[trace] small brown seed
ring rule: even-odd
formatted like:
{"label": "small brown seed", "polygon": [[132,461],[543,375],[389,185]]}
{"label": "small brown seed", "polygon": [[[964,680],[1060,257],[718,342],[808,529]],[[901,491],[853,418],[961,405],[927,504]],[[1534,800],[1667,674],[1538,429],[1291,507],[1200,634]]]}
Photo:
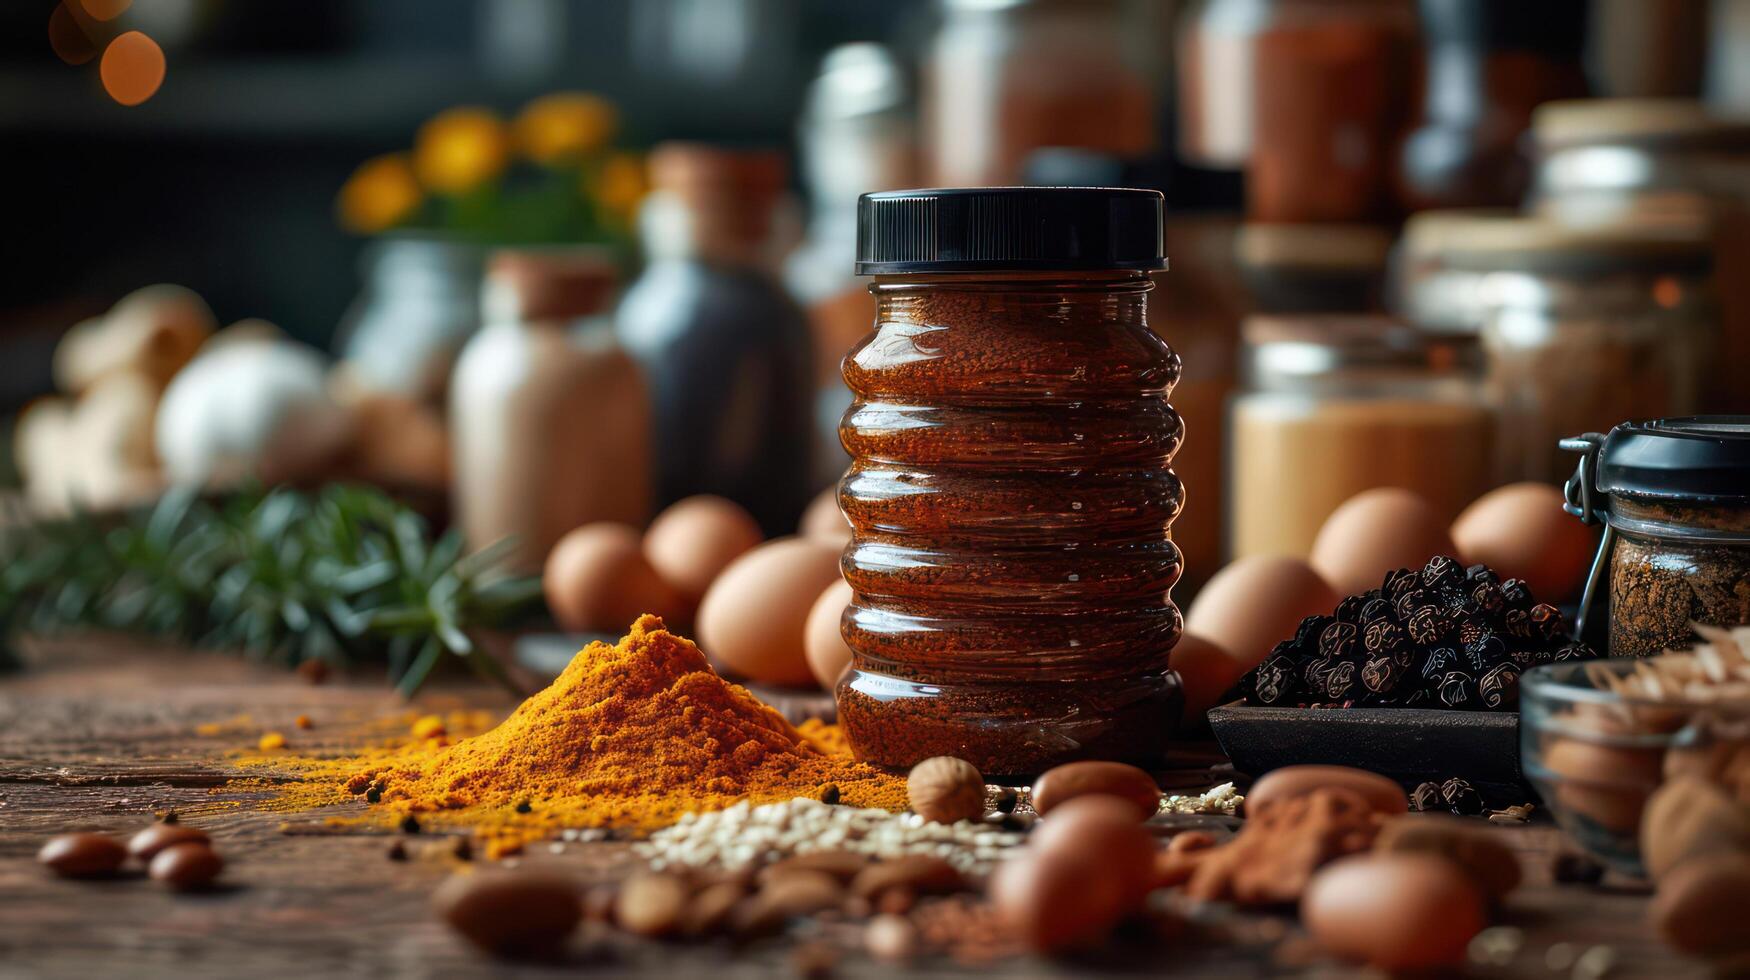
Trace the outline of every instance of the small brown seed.
{"label": "small brown seed", "polygon": [[399,840],[395,840],[389,847],[386,852],[388,859],[394,861],[406,861],[409,855],[404,843]]}
{"label": "small brown seed", "polygon": [[1429,853],[1447,858],[1464,871],[1491,901],[1500,902],[1518,886],[1522,878],[1522,872],[1517,855],[1492,835],[1462,818],[1431,813],[1402,816],[1387,820],[1380,829],[1374,843],[1374,850],[1383,853]]}
{"label": "small brown seed", "polygon": [[152,859],[148,867],[149,876],[177,891],[193,891],[207,888],[223,869],[224,861],[206,842],[187,841],[170,845],[158,851]]}
{"label": "small brown seed", "polygon": [[1154,815],[1159,805],[1160,793],[1153,777],[1137,767],[1115,762],[1083,761],[1058,766],[1042,774],[1033,786],[1032,799],[1035,810],[1042,816],[1047,816],[1052,809],[1071,799],[1086,795],[1112,795],[1131,801],[1138,808],[1138,820],[1145,820]]}
{"label": "small brown seed", "polygon": [[455,874],[434,893],[434,904],[443,920],[476,946],[492,954],[508,957],[536,957],[550,954],[561,946],[577,925],[583,911],[576,886],[568,879],[559,875],[520,871],[490,870]]}
{"label": "small brown seed", "polygon": [[72,878],[89,878],[109,876],[116,872],[127,857],[127,850],[118,842],[106,835],[95,833],[72,833],[57,836],[47,841],[39,851],[37,857],[39,862],[60,876]]}
{"label": "small brown seed", "polygon": [[681,933],[691,938],[703,938],[717,934],[725,930],[735,909],[746,894],[746,889],[738,883],[726,881],[708,885],[692,896],[682,918]]}
{"label": "small brown seed", "polygon": [[979,818],[984,813],[985,785],[982,776],[976,768],[966,761],[948,756],[939,756],[924,760],[913,767],[908,777],[907,788],[911,810],[931,822],[947,823]]}
{"label": "small brown seed", "polygon": [[835,784],[827,784],[820,792],[818,798],[820,802],[830,805],[835,805],[839,803],[841,796],[841,789]]}
{"label": "small brown seed", "polygon": [[209,834],[198,829],[179,824],[157,823],[136,833],[129,841],[127,850],[129,855],[143,862],[149,862],[160,852],[166,848],[180,843],[191,843],[210,844]]}
{"label": "small brown seed", "polygon": [[1690,953],[1719,954],[1740,952],[1750,947],[1750,931],[1743,928],[1743,909],[1750,905],[1750,856],[1740,853],[1699,855],[1666,871],[1649,906],[1649,915],[1657,931],[1673,946]]}
{"label": "small brown seed", "polygon": [[760,869],[758,877],[762,883],[790,871],[801,870],[825,872],[842,881],[849,881],[871,863],[867,856],[856,852],[840,850],[825,850],[793,855]]}
{"label": "small brown seed", "polygon": [[621,929],[634,934],[652,938],[669,936],[678,930],[690,896],[690,890],[686,881],[677,875],[665,873],[640,873],[626,880],[622,885],[615,903],[615,920]]}
{"label": "small brown seed", "polygon": [[917,927],[904,915],[882,914],[872,919],[866,927],[864,934],[864,947],[871,957],[880,962],[892,964],[905,964],[917,955],[919,940]]}
{"label": "small brown seed", "polygon": [[1180,832],[1172,837],[1166,846],[1166,852],[1175,855],[1187,854],[1213,847],[1219,842],[1213,833],[1193,829]]}
{"label": "small brown seed", "polygon": [[903,888],[915,894],[946,894],[962,890],[966,887],[964,877],[952,864],[935,855],[914,854],[899,856],[873,864],[857,874],[850,885],[852,893],[863,898],[876,899],[891,889]]}

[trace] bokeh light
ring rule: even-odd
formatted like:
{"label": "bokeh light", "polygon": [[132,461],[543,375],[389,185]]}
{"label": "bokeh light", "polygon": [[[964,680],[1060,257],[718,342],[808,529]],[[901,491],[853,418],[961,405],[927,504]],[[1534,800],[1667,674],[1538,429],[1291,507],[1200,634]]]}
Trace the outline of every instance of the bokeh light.
{"label": "bokeh light", "polygon": [[57,3],[52,10],[48,24],[48,32],[51,48],[59,58],[69,65],[82,65],[93,59],[98,53],[98,47],[86,33],[72,12],[63,4]]}
{"label": "bokeh light", "polygon": [[109,21],[123,13],[131,6],[132,0],[77,0],[84,11],[91,17],[99,21]]}
{"label": "bokeh light", "polygon": [[164,80],[166,66],[163,51],[149,36],[137,31],[130,31],[117,36],[104,51],[100,67],[100,73],[105,90],[118,103],[129,106],[141,104],[155,94]]}

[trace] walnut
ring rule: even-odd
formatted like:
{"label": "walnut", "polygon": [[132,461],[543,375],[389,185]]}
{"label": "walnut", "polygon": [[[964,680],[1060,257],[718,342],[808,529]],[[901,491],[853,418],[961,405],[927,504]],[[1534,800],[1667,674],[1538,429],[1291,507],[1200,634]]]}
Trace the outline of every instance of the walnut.
{"label": "walnut", "polygon": [[924,760],[912,768],[907,783],[909,802],[913,811],[929,821],[948,824],[982,816],[985,808],[985,785],[981,773],[967,761],[947,756],[939,756]]}

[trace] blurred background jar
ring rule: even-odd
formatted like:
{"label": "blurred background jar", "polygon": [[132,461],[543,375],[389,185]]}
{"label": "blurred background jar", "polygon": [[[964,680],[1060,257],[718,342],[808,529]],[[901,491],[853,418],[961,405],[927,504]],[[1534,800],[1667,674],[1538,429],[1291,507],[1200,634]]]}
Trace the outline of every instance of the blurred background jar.
{"label": "blurred background jar", "polygon": [[608,311],[619,276],[610,257],[592,250],[504,250],[493,255],[485,280],[482,329],[468,342],[457,361],[450,392],[455,512],[470,548],[481,548],[507,537],[515,541],[506,563],[523,571],[538,571],[554,543],[569,530],[593,521],[619,521],[641,526],[652,512],[651,406],[643,372],[616,341]]}
{"label": "blurred background jar", "polygon": [[866,193],[916,185],[916,149],[908,73],[885,45],[861,42],[839,46],[828,53],[806,97],[798,131],[801,177],[808,196],[809,218],[803,243],[785,259],[784,282],[807,312],[814,348],[814,422],[816,433],[812,482],[817,489],[835,483],[851,461],[839,443],[838,423],[853,400],[840,371],[841,358],[872,329],[876,305],[864,281],[854,276],[858,196]]}
{"label": "blurred background jar", "polygon": [[783,157],[775,153],[741,151],[688,143],[666,143],[654,148],[650,160],[652,191],[641,208],[639,222],[647,265],[627,291],[616,315],[617,334],[650,378],[655,410],[656,495],[658,507],[695,494],[718,494],[749,508],[769,536],[791,531],[809,498],[814,360],[806,316],[776,279],[777,258],[785,249]]}
{"label": "blurred background jar", "polygon": [[1531,124],[1533,108],[1546,101],[1584,96],[1587,86],[1581,58],[1590,0],[1543,0],[1535,16],[1528,16],[1520,0],[1417,0],[1426,47],[1421,109],[1415,127],[1403,144],[1399,179],[1401,201],[1407,209],[1518,205],[1530,181],[1529,167],[1520,149],[1521,137]]}
{"label": "blurred background jar", "polygon": [[1186,159],[1210,167],[1248,167],[1247,214],[1253,220],[1268,222],[1366,221],[1390,211],[1389,189],[1395,149],[1411,108],[1416,59],[1416,13],[1409,0],[1205,0],[1186,15],[1179,56],[1180,151]]}
{"label": "blurred background jar", "polygon": [[1500,468],[1504,479],[1558,482],[1572,469],[1572,458],[1559,448],[1559,440],[1575,433],[1606,430],[1624,420],[1692,414],[1696,409],[1719,318],[1711,284],[1711,256],[1705,227],[1693,222],[1644,222],[1576,229],[1533,218],[1507,219],[1476,228],[1450,245],[1444,261],[1453,268],[1487,275],[1480,286],[1486,315],[1481,337],[1487,364],[1487,389],[1502,415]]}
{"label": "blurred background jar", "polygon": [[1550,103],[1536,113],[1533,135],[1538,163],[1531,207],[1538,213],[1566,224],[1585,227],[1643,220],[1707,222],[1715,246],[1722,316],[1717,360],[1701,407],[1718,412],[1750,412],[1750,390],[1742,382],[1742,365],[1750,363],[1750,278],[1735,270],[1750,269],[1750,119],[1721,117],[1694,100],[1619,99]]}
{"label": "blurred background jar", "polygon": [[1492,486],[1493,416],[1480,397],[1476,359],[1462,342],[1423,334],[1382,316],[1253,316],[1242,326],[1242,392],[1232,401],[1230,431],[1230,551],[1233,558],[1270,554],[1308,555],[1320,527],[1337,507],[1360,491],[1391,485],[1415,491],[1448,519]]}
{"label": "blurred background jar", "polygon": [[1264,313],[1341,313],[1374,312],[1380,309],[1392,239],[1386,227],[1363,224],[1276,224],[1248,222],[1240,227],[1234,239],[1234,261],[1255,310]]}
{"label": "blurred background jar", "polygon": [[368,391],[401,395],[441,406],[455,354],[480,324],[480,285],[487,249],[475,243],[437,234],[388,234],[371,244],[361,259],[364,291],[344,316],[337,343],[350,379]]}
{"label": "blurred background jar", "polygon": [[1124,0],[943,0],[943,21],[927,50],[921,72],[922,139],[925,182],[933,186],[995,186],[1019,184],[1027,154],[1039,147],[1074,147],[1104,152],[1120,158],[1136,158],[1156,148],[1156,89],[1152,69],[1158,32],[1137,29]]}
{"label": "blurred background jar", "polygon": [[1386,291],[1386,308],[1418,329],[1439,334],[1478,336],[1487,316],[1480,286],[1488,273],[1453,266],[1445,259],[1449,250],[1468,235],[1487,228],[1493,223],[1515,220],[1518,212],[1507,208],[1459,208],[1418,211],[1409,217],[1391,254]]}

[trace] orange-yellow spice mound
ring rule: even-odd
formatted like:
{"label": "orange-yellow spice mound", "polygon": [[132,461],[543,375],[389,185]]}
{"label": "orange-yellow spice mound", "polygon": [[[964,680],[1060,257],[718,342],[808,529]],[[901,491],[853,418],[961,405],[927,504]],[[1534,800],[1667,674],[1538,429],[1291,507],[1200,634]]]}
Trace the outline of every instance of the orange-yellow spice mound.
{"label": "orange-yellow spice mound", "polygon": [[667,825],[688,811],[718,811],[746,798],[757,804],[819,794],[826,785],[837,785],[842,803],[899,810],[905,806],[905,782],[853,760],[831,726],[812,724],[801,731],[741,687],[719,678],[694,643],[667,631],[661,619],[646,614],[618,644],[595,643],[581,651],[549,687],[529,698],[495,729],[450,744],[365,753],[342,771],[342,759],[302,766],[306,780],[333,779],[344,770],[344,788],[330,783],[318,794],[290,790],[285,796],[309,802],[335,802],[343,792],[376,798],[366,817],[387,820],[414,815],[423,821],[466,826],[497,840],[533,840],[564,827],[612,827],[644,831]]}

